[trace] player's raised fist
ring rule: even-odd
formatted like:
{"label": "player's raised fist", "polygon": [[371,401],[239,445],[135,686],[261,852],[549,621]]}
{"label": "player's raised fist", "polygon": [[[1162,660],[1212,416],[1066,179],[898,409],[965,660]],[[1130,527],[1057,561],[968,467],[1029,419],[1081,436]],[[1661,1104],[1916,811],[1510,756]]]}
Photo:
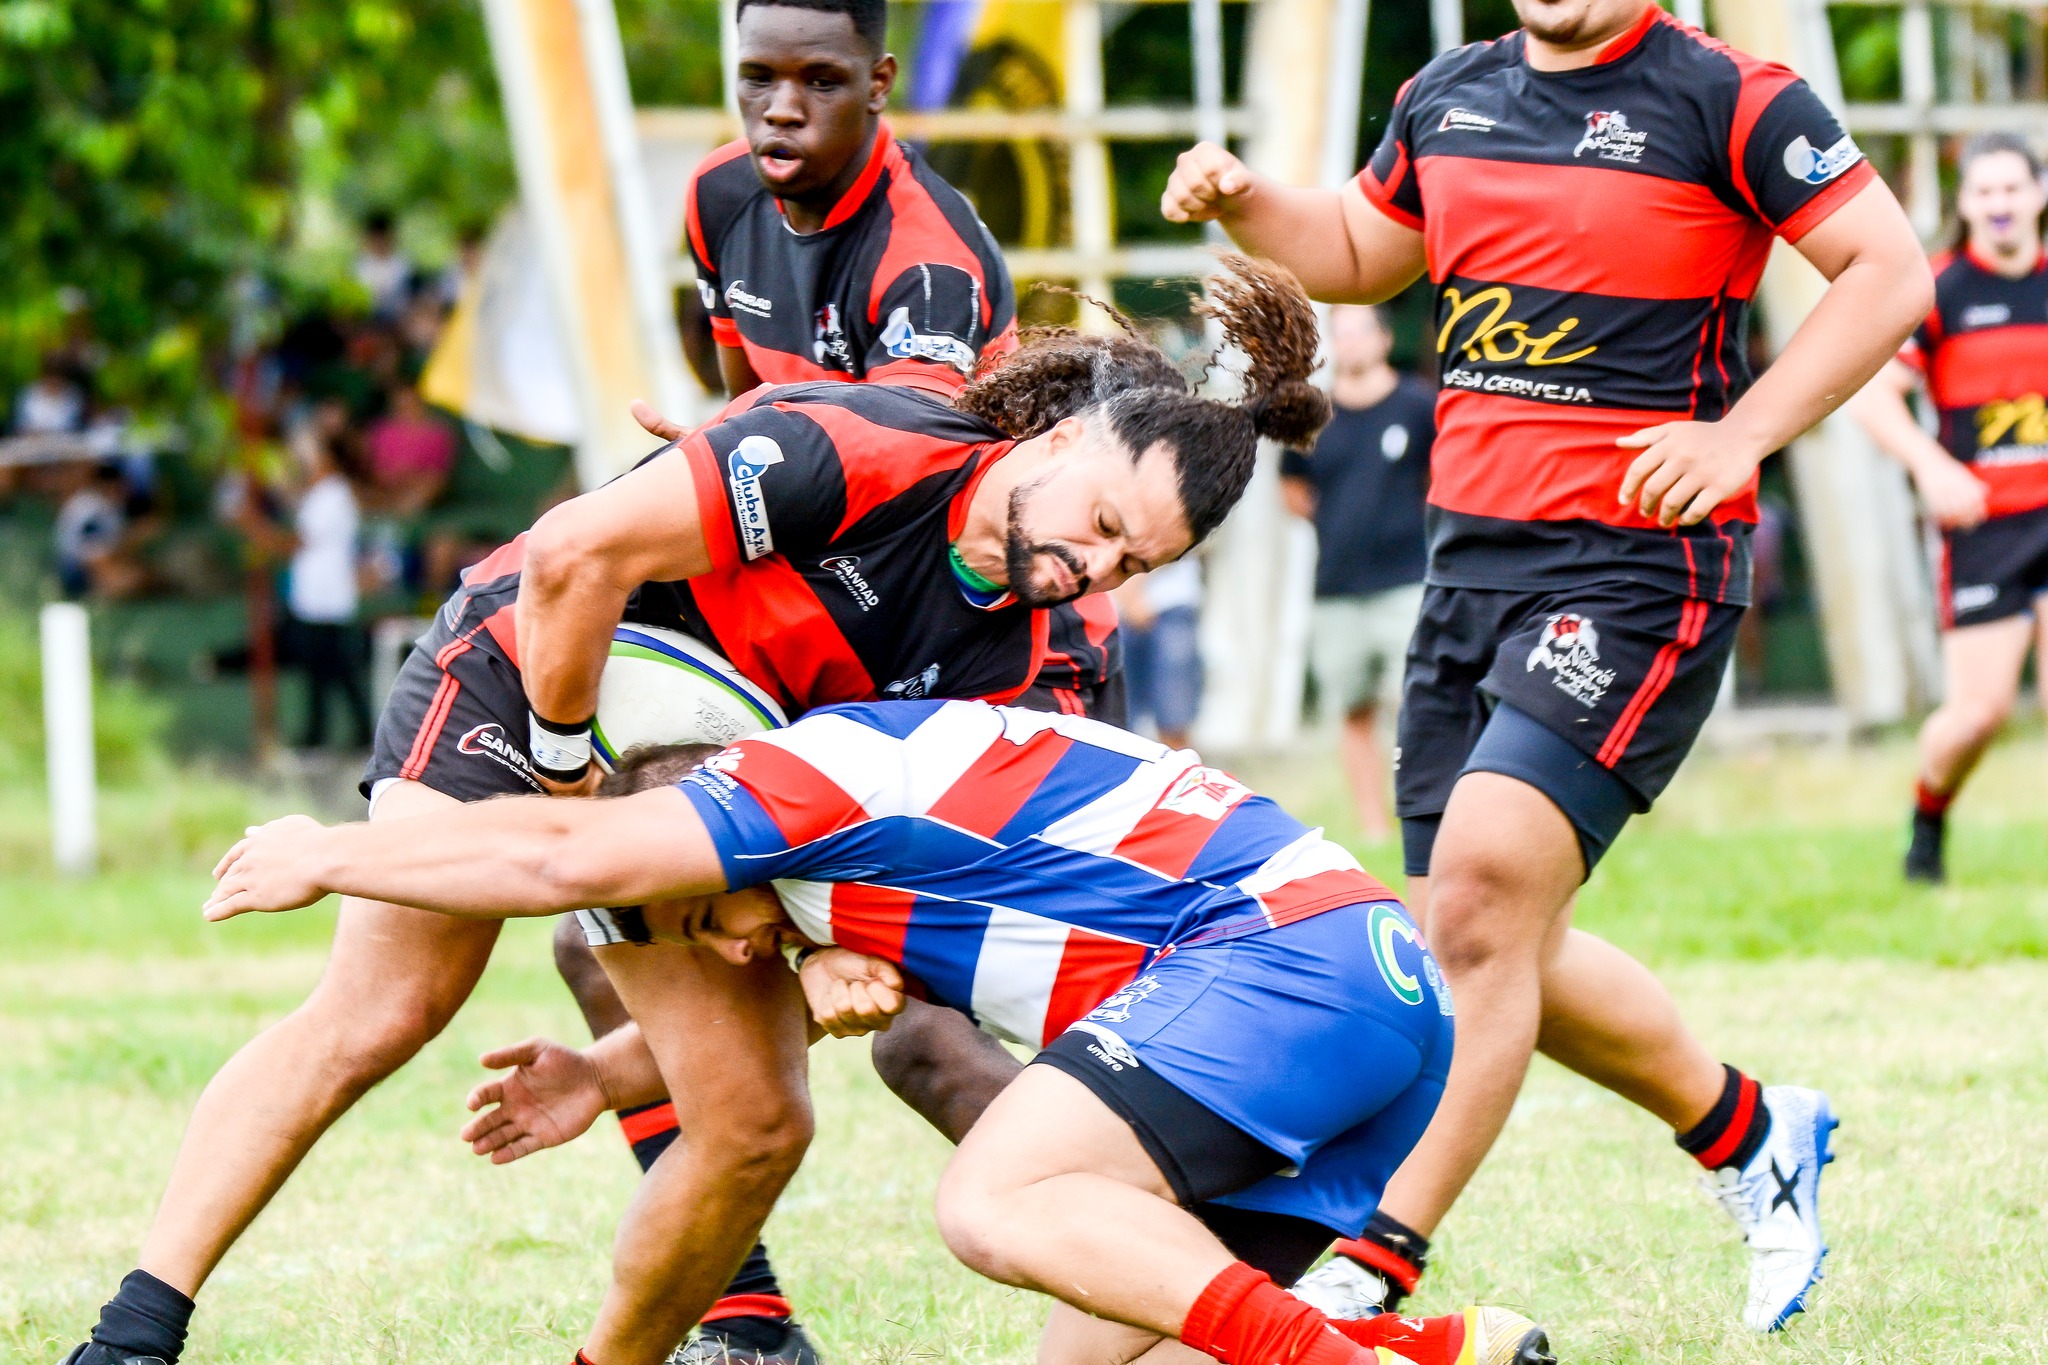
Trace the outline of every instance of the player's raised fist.
{"label": "player's raised fist", "polygon": [[1161,210],[1164,217],[1178,223],[1211,221],[1225,214],[1252,191],[1254,184],[1251,172],[1238,157],[1213,143],[1203,142],[1180,154],[1162,197]]}
{"label": "player's raised fist", "polygon": [[816,1022],[832,1037],[853,1037],[886,1029],[904,1007],[903,980],[896,966],[887,960],[832,946],[811,954],[804,962],[798,976]]}

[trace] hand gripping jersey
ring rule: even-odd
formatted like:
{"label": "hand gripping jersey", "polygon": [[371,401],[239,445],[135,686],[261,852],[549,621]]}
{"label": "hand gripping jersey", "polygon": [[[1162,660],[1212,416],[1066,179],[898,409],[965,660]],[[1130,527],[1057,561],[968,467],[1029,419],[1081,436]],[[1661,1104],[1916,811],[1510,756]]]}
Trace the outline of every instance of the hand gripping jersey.
{"label": "hand gripping jersey", "polygon": [[[878,385],[816,384],[758,390],[728,407],[726,416],[649,458],[676,452],[690,464],[712,563],[711,571],[685,582],[643,584],[629,601],[624,619],[677,629],[709,643],[792,713],[831,703],[887,697],[975,697],[1006,701],[1029,686],[1046,642],[1046,612],[1016,605],[976,606],[948,570],[948,546],[960,533],[976,481],[1015,444],[988,425],[914,389]],[[451,630],[471,623],[474,642],[519,666],[513,611],[524,554],[523,536],[474,567],[444,610]]]}
{"label": "hand gripping jersey", "polygon": [[1001,252],[964,197],[930,170],[918,153],[897,143],[883,123],[862,173],[816,233],[799,234],[789,227],[779,201],[761,184],[743,140],[726,144],[699,164],[686,193],[686,236],[718,343],[743,348],[756,375],[772,385],[822,380],[873,380],[924,387],[947,396],[960,390],[984,354],[1016,347],[1015,294]]}
{"label": "hand gripping jersey", "polygon": [[[1033,1047],[1046,1043],[1099,1004],[1162,952],[1263,932],[1341,906],[1393,900],[1345,851],[1198,757],[1083,718],[966,702],[836,706],[724,750],[681,785],[707,824],[733,889],[773,882],[796,925],[810,938],[899,962],[936,1000],[970,1012],[986,1029]],[[1366,971],[1374,949],[1361,943],[1359,967]]]}
{"label": "hand gripping jersey", "polygon": [[2048,506],[2048,336],[2048,261],[2018,279],[2005,277],[1965,250],[1935,259],[1936,307],[1899,354],[1900,359],[1925,373],[1930,398],[1938,412],[1941,444],[1988,486],[1988,514],[1995,519]]}
{"label": "hand gripping jersey", "polygon": [[1875,175],[1822,102],[1789,70],[1736,52],[1650,5],[1641,21],[1581,70],[1542,73],[1527,65],[1523,32],[1441,55],[1402,89],[1383,141],[1357,183],[1385,214],[1425,234],[1442,386],[1432,467],[1432,583],[1452,587],[1553,588],[1599,575],[1649,582],[1696,599],[1748,601],[1748,532],[1756,517],[1753,484],[1696,527],[1664,531],[1615,499],[1635,451],[1615,447],[1615,438],[1663,421],[1720,419],[1749,384],[1744,341],[1749,304],[1774,235],[1796,242]]}

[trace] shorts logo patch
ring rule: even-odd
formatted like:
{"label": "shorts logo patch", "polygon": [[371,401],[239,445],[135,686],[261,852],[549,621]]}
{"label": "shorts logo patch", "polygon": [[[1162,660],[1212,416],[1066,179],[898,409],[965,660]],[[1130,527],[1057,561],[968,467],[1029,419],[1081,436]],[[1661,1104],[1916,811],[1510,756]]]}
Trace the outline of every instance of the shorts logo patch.
{"label": "shorts logo patch", "polygon": [[1795,179],[1811,185],[1822,185],[1834,179],[1860,159],[1861,153],[1849,135],[1845,134],[1837,142],[1824,150],[1816,149],[1804,135],[1799,136],[1785,150],[1783,161],[1786,171]]}
{"label": "shorts logo patch", "polygon": [[835,556],[821,561],[820,566],[832,574],[854,599],[864,613],[879,605],[881,600],[858,570],[860,559],[854,556]]}
{"label": "shorts logo patch", "polygon": [[457,745],[458,751],[465,754],[485,756],[513,771],[537,791],[542,789],[533,775],[527,755],[509,741],[502,726],[496,722],[486,722],[473,727],[461,736]]}
{"label": "shorts logo patch", "polygon": [[1126,1023],[1131,1017],[1132,1007],[1142,1002],[1159,988],[1160,981],[1154,976],[1148,974],[1139,976],[1107,998],[1085,1018],[1106,1023]]}
{"label": "shorts logo patch", "polygon": [[1600,667],[1599,634],[1589,619],[1575,613],[1558,613],[1548,618],[1538,642],[1528,657],[1526,671],[1532,672],[1541,667],[1552,670],[1555,686],[1589,709],[1596,706],[1613,684],[1617,675],[1614,669]]}
{"label": "shorts logo patch", "polygon": [[1368,931],[1376,964],[1388,987],[1402,1003],[1413,1006],[1422,1003],[1423,995],[1420,980],[1400,967],[1394,951],[1394,941],[1399,938],[1414,946],[1418,943],[1416,931],[1396,913],[1385,905],[1375,905],[1370,912]]}
{"label": "shorts logo patch", "polygon": [[1129,1044],[1113,1031],[1102,1025],[1084,1019],[1071,1024],[1070,1029],[1090,1034],[1096,1041],[1087,1044],[1087,1052],[1114,1072],[1121,1072],[1127,1068],[1141,1068],[1141,1063]]}
{"label": "shorts logo patch", "polygon": [[1647,132],[1632,129],[1625,114],[1618,110],[1608,111],[1590,111],[1585,115],[1586,129],[1572,152],[1575,160],[1589,150],[1596,152],[1601,159],[1632,165],[1640,164],[1647,142]]}
{"label": "shorts logo patch", "polygon": [[774,552],[774,543],[761,486],[761,477],[768,468],[783,462],[784,457],[778,443],[769,437],[757,434],[743,438],[728,457],[729,484],[744,557],[751,562]]}
{"label": "shorts logo patch", "polygon": [[1999,588],[1995,583],[1954,588],[1951,592],[1951,607],[1955,613],[1965,613],[1981,609],[1994,603],[1999,595]]}
{"label": "shorts logo patch", "polygon": [[1170,785],[1158,809],[1218,822],[1238,804],[1251,795],[1250,790],[1228,774],[1218,769],[1196,766],[1185,771]]}
{"label": "shorts logo patch", "polygon": [[905,306],[893,310],[880,338],[888,354],[900,359],[922,359],[948,365],[965,374],[971,374],[979,358],[974,349],[959,338],[943,334],[929,334],[917,332],[910,321],[909,307]]}

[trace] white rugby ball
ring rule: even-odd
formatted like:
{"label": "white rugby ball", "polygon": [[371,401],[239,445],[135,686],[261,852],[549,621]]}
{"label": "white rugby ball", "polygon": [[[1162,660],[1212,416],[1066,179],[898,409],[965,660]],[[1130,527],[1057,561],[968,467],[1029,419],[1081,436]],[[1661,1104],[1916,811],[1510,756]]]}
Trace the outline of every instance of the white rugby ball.
{"label": "white rugby ball", "polygon": [[704,742],[723,744],[788,723],[785,715],[772,696],[744,677],[713,648],[678,631],[627,623],[616,628],[602,677],[592,739],[595,756],[606,771],[612,770],[620,756],[641,745]]}

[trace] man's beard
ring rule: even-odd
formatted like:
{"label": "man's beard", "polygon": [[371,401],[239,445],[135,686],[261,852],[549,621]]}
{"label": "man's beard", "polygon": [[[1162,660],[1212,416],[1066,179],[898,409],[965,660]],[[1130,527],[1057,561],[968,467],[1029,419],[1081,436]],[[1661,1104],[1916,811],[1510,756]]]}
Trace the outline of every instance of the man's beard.
{"label": "man's beard", "polygon": [[1530,15],[1522,15],[1522,25],[1529,34],[1545,43],[1570,49],[1580,42],[1586,29],[1589,16],[1587,7],[1580,7],[1559,16],[1549,23]]}
{"label": "man's beard", "polygon": [[[1037,487],[1036,483],[1014,488],[1010,497],[1005,543],[1005,562],[1010,590],[1020,603],[1033,607],[1051,607],[1085,594],[1088,584],[1083,567],[1070,548],[1055,542],[1031,543],[1023,525],[1023,509],[1026,493]],[[1034,579],[1036,560],[1041,555],[1050,555],[1066,565],[1078,587],[1074,593],[1064,596],[1041,594],[1036,590]]]}

